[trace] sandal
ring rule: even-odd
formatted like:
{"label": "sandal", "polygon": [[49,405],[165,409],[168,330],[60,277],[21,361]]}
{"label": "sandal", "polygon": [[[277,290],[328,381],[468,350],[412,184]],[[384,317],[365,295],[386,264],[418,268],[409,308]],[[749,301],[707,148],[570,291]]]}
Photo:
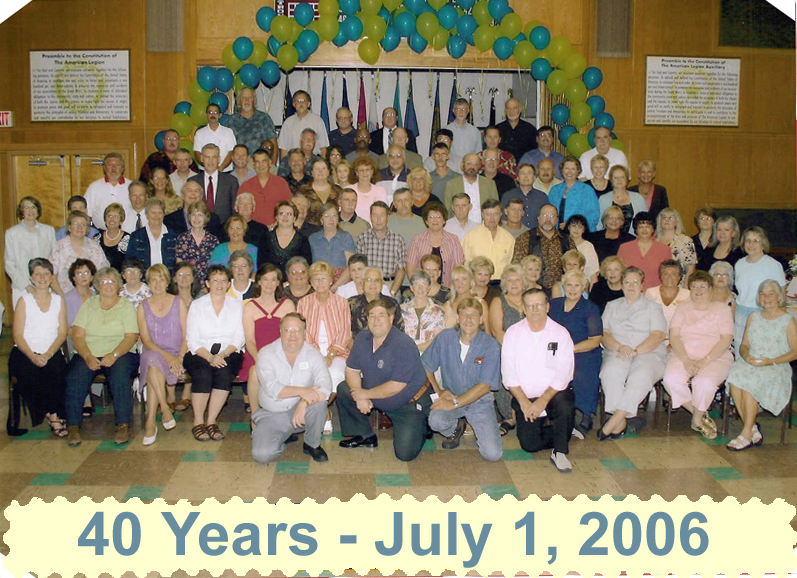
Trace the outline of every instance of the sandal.
{"label": "sandal", "polygon": [[198,441],[203,442],[210,441],[211,438],[209,434],[208,429],[204,424],[200,424],[193,427],[191,431],[194,438]]}
{"label": "sandal", "polygon": [[752,442],[740,435],[725,446],[730,450],[733,451],[742,451],[753,447]]}
{"label": "sandal", "polygon": [[175,406],[173,410],[174,411],[184,411],[189,408],[191,404],[191,400],[189,399],[180,399]]}
{"label": "sandal", "polygon": [[[717,432],[717,428],[716,424],[712,418],[707,414],[709,413],[704,413],[702,419],[702,424],[709,429],[716,433]],[[713,437],[709,439],[714,439]]]}
{"label": "sandal", "polygon": [[219,429],[218,424],[214,423],[215,424],[208,424],[206,427],[206,431],[210,439],[214,441],[219,441],[223,440],[225,436],[223,432]]}
{"label": "sandal", "polygon": [[750,442],[755,446],[759,446],[763,444],[763,435],[760,431],[758,422],[757,424],[756,422],[752,429],[753,431]]}
{"label": "sandal", "polygon": [[246,402],[244,404],[244,409],[245,413],[251,413],[251,407],[250,403]]}
{"label": "sandal", "polygon": [[511,423],[507,421],[504,421],[499,424],[499,428],[501,437],[507,436],[508,432],[515,429],[516,425]]}
{"label": "sandal", "polygon": [[82,416],[85,418],[90,418],[94,414],[95,410],[92,404],[88,406],[84,406],[82,409]]}
{"label": "sandal", "polygon": [[65,424],[65,420],[61,419],[56,419],[48,418],[50,428],[52,432],[56,437],[61,438],[68,436],[68,429]]}
{"label": "sandal", "polygon": [[717,438],[717,432],[709,427],[703,422],[698,426],[692,425],[691,428],[694,431],[700,433],[703,437],[707,439],[712,440]]}

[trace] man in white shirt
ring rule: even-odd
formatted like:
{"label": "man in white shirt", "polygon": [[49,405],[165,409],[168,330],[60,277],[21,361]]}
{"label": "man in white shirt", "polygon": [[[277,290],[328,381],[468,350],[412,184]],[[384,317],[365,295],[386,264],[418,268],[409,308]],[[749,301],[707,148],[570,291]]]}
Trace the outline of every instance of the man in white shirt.
{"label": "man in white shirt", "polygon": [[[219,154],[220,158],[219,169],[225,172],[233,171],[234,166],[232,163],[232,152],[236,144],[236,140],[234,132],[229,128],[222,126],[219,122],[222,113],[218,105],[211,103],[207,105],[206,112],[208,120],[208,125],[197,130],[194,137],[194,149],[195,153],[202,153],[204,146],[211,143],[216,145],[219,149]],[[204,163],[200,156],[200,161]]]}
{"label": "man in white shirt", "polygon": [[564,181],[554,177],[556,171],[553,159],[546,158],[539,161],[537,168],[537,177],[533,184],[533,188],[541,191],[547,195],[552,187]]}
{"label": "man in white shirt", "polygon": [[300,314],[293,312],[285,315],[280,322],[280,339],[260,350],[257,360],[258,383],[250,382],[249,393],[253,411],[252,456],[256,462],[266,464],[277,460],[286,449],[286,444],[297,440],[299,433],[304,432],[303,452],[317,462],[327,462],[329,457],[321,446],[321,437],[327,414],[327,400],[332,392],[332,384],[325,358],[305,340],[306,322]]}
{"label": "man in white shirt", "polygon": [[[351,281],[338,288],[336,294],[347,299],[364,293],[364,289],[363,284],[365,271],[368,267],[368,258],[365,254],[355,253],[349,257],[347,265]],[[381,293],[386,296],[390,297],[390,288],[387,283],[383,283]]]}
{"label": "man in white shirt", "polygon": [[130,207],[128,196],[128,182],[124,179],[125,163],[121,154],[112,151],[103,159],[103,166],[104,178],[92,182],[88,187],[85,194],[88,212],[93,224],[98,228],[104,228],[104,212],[106,207],[113,203],[120,203],[127,212]]}
{"label": "man in white shirt", "polygon": [[280,131],[278,140],[281,158],[286,156],[290,150],[299,147],[301,134],[304,129],[309,128],[315,131],[317,138],[313,153],[324,157],[329,143],[326,127],[320,116],[310,111],[312,104],[310,94],[300,89],[293,94],[293,103],[295,114],[285,119]]}
{"label": "man in white shirt", "polygon": [[180,148],[174,155],[173,162],[176,168],[169,176],[174,190],[179,194],[185,184],[189,178],[197,174],[191,167],[194,163],[190,151],[184,148]]}
{"label": "man in white shirt", "polygon": [[474,126],[467,122],[470,109],[468,101],[463,98],[457,98],[454,104],[454,108],[455,120],[445,127],[453,133],[453,141],[451,147],[452,156],[458,155],[463,157],[470,153],[480,153],[483,149],[483,145],[480,131]]}
{"label": "man in white shirt", "polygon": [[472,206],[470,198],[466,193],[462,192],[455,195],[452,201],[452,211],[454,216],[447,221],[445,227],[446,231],[456,235],[462,243],[466,234],[473,229],[479,224],[470,220],[469,216]]}
{"label": "man in white shirt", "polygon": [[[461,155],[456,155],[451,152],[453,140],[453,134],[449,129],[440,128],[435,135],[435,144],[432,151],[432,155],[424,161],[424,166],[431,174],[434,170],[439,172],[440,163],[435,159],[435,154],[438,144],[445,144],[448,154],[445,165],[458,176],[461,169],[462,159]],[[443,191],[441,191],[440,197],[442,198]]]}
{"label": "man in white shirt", "polygon": [[579,176],[580,179],[592,179],[593,176],[590,164],[591,159],[598,154],[605,156],[609,161],[609,172],[613,166],[621,165],[627,168],[629,167],[627,159],[623,151],[617,149],[611,148],[612,139],[610,130],[606,127],[600,127],[595,130],[594,137],[596,147],[581,155],[580,160],[582,168],[582,172]]}
{"label": "man in white shirt", "polygon": [[131,234],[137,230],[146,226],[148,222],[145,209],[147,198],[147,192],[146,185],[140,181],[132,181],[129,185],[128,190],[129,208],[125,208],[125,219],[122,225],[122,229],[127,233]]}

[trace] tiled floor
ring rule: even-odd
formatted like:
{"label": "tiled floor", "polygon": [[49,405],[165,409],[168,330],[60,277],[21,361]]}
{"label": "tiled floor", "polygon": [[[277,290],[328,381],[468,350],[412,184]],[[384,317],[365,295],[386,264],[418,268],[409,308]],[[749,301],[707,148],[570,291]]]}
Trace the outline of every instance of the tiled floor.
{"label": "tiled floor", "polygon": [[[244,412],[239,389],[221,416],[224,442],[197,442],[190,436],[191,412],[181,414],[176,430],[159,433],[158,441],[151,447],[142,446],[141,406],[135,405],[132,442],[116,447],[110,440],[114,430],[112,408],[104,408],[84,424],[82,445],[74,449],[52,435],[44,424],[17,438],[8,438],[4,429],[0,434],[0,510],[16,500],[25,505],[33,496],[49,501],[59,495],[73,500],[85,495],[100,501],[106,497],[199,501],[210,496],[222,500],[237,496],[247,500],[262,496],[273,502],[283,497],[296,501],[309,497],[322,501],[334,496],[346,501],[359,492],[372,499],[382,493],[398,498],[408,493],[420,499],[434,494],[444,501],[458,495],[469,501],[484,492],[494,498],[511,495],[522,498],[533,493],[545,498],[560,494],[570,499],[580,494],[623,496],[633,494],[645,498],[657,493],[669,500],[683,493],[693,500],[707,494],[718,500],[731,494],[744,501],[754,496],[768,503],[778,496],[797,506],[797,428],[787,431],[787,446],[778,445],[781,421],[766,414],[761,416],[765,445],[739,454],[725,450],[725,439],[706,442],[688,429],[688,418],[683,411],[674,415],[671,433],[664,431],[664,419],[654,428],[650,411],[646,417],[650,423],[641,434],[599,443],[594,436],[571,443],[572,475],[560,475],[552,466],[545,451],[533,456],[520,450],[514,432],[504,439],[504,460],[493,464],[480,459],[473,436],[466,436],[458,450],[442,451],[439,437],[429,441],[418,459],[410,463],[399,462],[392,454],[389,431],[380,435],[380,447],[375,450],[344,450],[338,447],[339,433],[324,437],[323,446],[330,455],[329,463],[317,464],[301,453],[301,443],[291,444],[280,462],[262,467],[251,460],[247,416]],[[9,338],[0,340],[0,416],[7,416],[8,394],[6,373]],[[0,516],[0,534],[8,530],[8,521]],[[8,553],[7,545],[0,539],[0,553]],[[731,436],[741,428],[738,422],[731,425]]]}

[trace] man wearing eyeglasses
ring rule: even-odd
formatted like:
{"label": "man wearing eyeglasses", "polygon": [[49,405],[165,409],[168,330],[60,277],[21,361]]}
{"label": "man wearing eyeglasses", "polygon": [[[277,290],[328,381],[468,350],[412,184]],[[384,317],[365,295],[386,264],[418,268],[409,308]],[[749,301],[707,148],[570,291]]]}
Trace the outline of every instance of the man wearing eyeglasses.
{"label": "man wearing eyeglasses", "polygon": [[203,147],[208,144],[214,144],[219,148],[220,158],[221,160],[218,166],[219,170],[223,172],[229,172],[233,170],[232,159],[232,152],[237,143],[235,135],[231,129],[220,124],[222,112],[218,105],[211,103],[206,106],[206,114],[208,121],[207,125],[197,130],[194,137],[194,150],[196,154],[202,153]]}
{"label": "man wearing eyeglasses", "polygon": [[[404,163],[407,169],[411,169],[423,166],[423,158],[417,153],[406,149],[409,137],[409,133],[404,128],[398,127],[394,129],[393,138],[393,145],[402,148],[404,153]],[[378,159],[378,167],[381,171],[389,166],[389,159],[387,154],[383,154]]]}
{"label": "man wearing eyeglasses", "polygon": [[285,451],[287,444],[298,440],[298,434],[304,432],[303,452],[317,462],[327,462],[329,457],[321,446],[322,432],[327,415],[327,401],[332,389],[332,383],[325,359],[318,351],[307,343],[305,337],[306,321],[299,313],[291,312],[282,317],[280,324],[280,339],[260,350],[257,360],[258,386],[251,389],[249,393],[253,411],[252,454],[254,460],[264,464],[276,461]]}
{"label": "man wearing eyeglasses", "polygon": [[[178,167],[175,163],[175,157],[180,148],[180,137],[178,132],[173,129],[169,129],[164,133],[163,142],[163,149],[150,154],[142,165],[139,180],[147,182],[152,172],[157,168],[161,168],[167,171],[170,175],[176,171]],[[191,159],[189,170],[195,173],[199,170],[195,162]]]}
{"label": "man wearing eyeglasses", "polygon": [[530,254],[537,255],[542,261],[542,276],[539,283],[548,290],[562,278],[562,255],[574,247],[568,235],[562,233],[558,225],[558,211],[553,205],[547,204],[541,207],[538,218],[538,226],[516,237],[512,263],[520,263],[525,256]]}
{"label": "man wearing eyeglasses", "polygon": [[[382,127],[370,133],[371,139],[370,150],[379,155],[383,155],[394,142],[395,136],[395,130],[398,125],[398,113],[394,108],[388,107],[383,110],[382,117]],[[406,149],[417,153],[417,148],[414,135],[408,135]]]}
{"label": "man wearing eyeglasses", "polygon": [[506,331],[501,352],[501,364],[503,383],[512,395],[512,406],[517,416],[517,433],[521,448],[530,453],[552,448],[551,461],[560,473],[569,473],[573,468],[568,458],[569,442],[575,421],[574,408],[575,397],[571,385],[574,373],[574,345],[568,330],[548,317],[549,305],[544,290],[533,288],[526,291],[522,298],[526,319],[513,325]]}
{"label": "man wearing eyeglasses", "polygon": [[357,132],[353,126],[353,115],[350,109],[341,106],[336,113],[336,118],[337,128],[329,132],[329,141],[330,145],[335,145],[341,147],[344,152],[344,157],[349,153],[355,150],[356,146],[355,139]]}
{"label": "man wearing eyeglasses", "polygon": [[463,98],[457,98],[454,104],[454,110],[455,120],[445,127],[453,133],[453,141],[451,145],[451,152],[452,156],[457,155],[464,158],[466,154],[474,153],[478,153],[483,150],[482,137],[480,131],[473,125],[468,122],[468,117],[470,110],[469,102]]}
{"label": "man wearing eyeglasses", "polygon": [[310,111],[312,103],[310,95],[306,91],[300,90],[294,93],[292,102],[296,113],[285,119],[280,130],[278,141],[281,157],[286,156],[291,149],[299,148],[301,135],[304,130],[309,128],[316,132],[317,137],[313,153],[325,157],[329,141],[326,126],[320,116]]}

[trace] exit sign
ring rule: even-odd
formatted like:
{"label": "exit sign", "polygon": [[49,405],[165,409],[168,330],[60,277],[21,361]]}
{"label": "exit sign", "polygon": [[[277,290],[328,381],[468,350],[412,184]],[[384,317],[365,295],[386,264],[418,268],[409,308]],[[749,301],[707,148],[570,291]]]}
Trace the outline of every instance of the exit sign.
{"label": "exit sign", "polygon": [[13,127],[13,117],[11,111],[0,111],[0,127]]}

